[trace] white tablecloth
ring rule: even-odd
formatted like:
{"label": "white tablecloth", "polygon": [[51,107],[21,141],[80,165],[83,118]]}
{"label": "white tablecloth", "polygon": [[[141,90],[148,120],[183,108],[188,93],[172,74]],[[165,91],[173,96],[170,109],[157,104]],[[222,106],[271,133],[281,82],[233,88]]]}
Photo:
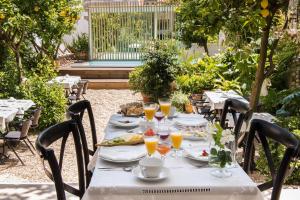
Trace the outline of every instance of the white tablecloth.
{"label": "white tablecloth", "polygon": [[64,86],[65,89],[71,89],[72,87],[72,86],[76,85],[80,82],[81,78],[80,76],[57,76],[57,77],[47,83],[51,84],[55,83],[55,82],[60,84]]}
{"label": "white tablecloth", "polygon": [[0,99],[0,107],[4,108],[8,108],[21,109],[25,111],[27,110],[34,105],[36,104],[31,100],[26,100],[18,99],[14,100],[4,99]]}
{"label": "white tablecloth", "polygon": [[34,105],[34,102],[30,100],[18,100],[0,99],[0,129],[3,130],[5,129],[6,123],[7,122],[9,122],[13,120],[18,112],[23,112],[27,110]]}
{"label": "white tablecloth", "polygon": [[241,96],[236,93],[237,92],[231,91],[227,92],[223,91],[218,91],[220,92],[214,91],[208,91],[204,92],[205,99],[209,102],[209,106],[211,106],[211,110],[222,109],[223,109],[226,99],[230,98],[234,98],[244,102],[246,103],[250,103],[248,101]]}
{"label": "white tablecloth", "polygon": [[[186,158],[173,158],[168,156],[165,161],[165,167],[170,168],[170,175],[167,179],[160,182],[145,182],[138,179],[130,172],[126,172],[121,169],[112,171],[100,169],[98,167],[118,167],[128,165],[128,163],[122,165],[108,162],[100,159],[97,152],[94,157],[96,165],[91,182],[82,200],[146,200],[150,199],[153,200],[176,199],[180,200],[184,199],[215,199],[222,200],[228,199],[259,200],[263,199],[261,194],[256,185],[240,167],[230,169],[233,175],[231,177],[222,179],[214,177],[210,174],[211,168],[198,168],[194,166],[194,162]],[[118,129],[109,125],[106,129],[106,138],[110,138],[114,135],[124,134],[126,131]],[[206,141],[184,141],[182,146],[207,146]],[[135,165],[138,163],[134,163],[131,165]],[[111,131],[116,129],[116,132]]]}

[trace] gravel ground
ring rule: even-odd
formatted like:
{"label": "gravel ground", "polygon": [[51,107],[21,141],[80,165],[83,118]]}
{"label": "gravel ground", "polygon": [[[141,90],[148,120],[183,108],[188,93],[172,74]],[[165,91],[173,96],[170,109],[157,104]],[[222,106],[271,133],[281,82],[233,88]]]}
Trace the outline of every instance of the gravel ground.
{"label": "gravel ground", "polygon": [[[42,163],[38,156],[33,154],[27,149],[25,145],[21,144],[17,146],[17,152],[26,165],[24,166],[21,164],[13,153],[14,152],[9,151],[9,158],[4,164],[0,165],[0,183],[16,183],[51,182],[44,172]],[[117,112],[121,104],[141,100],[140,95],[133,95],[131,91],[127,90],[89,90],[85,98],[91,102],[94,114],[98,138],[98,140],[101,140],[103,135],[103,131],[108,121],[110,115]],[[74,157],[74,150],[72,143],[72,138],[69,138],[66,147],[63,165],[63,175],[66,182],[77,182],[76,157]],[[89,131],[88,118],[86,114],[84,117],[84,125],[88,131],[87,136],[88,142],[91,143],[91,135]],[[30,135],[28,139],[34,143],[36,139],[37,135]],[[60,148],[60,141],[52,147],[58,151]]]}

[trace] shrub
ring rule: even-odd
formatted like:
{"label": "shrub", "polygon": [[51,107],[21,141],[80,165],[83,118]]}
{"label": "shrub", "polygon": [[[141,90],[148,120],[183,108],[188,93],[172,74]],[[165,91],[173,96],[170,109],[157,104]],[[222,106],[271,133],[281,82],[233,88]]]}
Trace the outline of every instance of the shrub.
{"label": "shrub", "polygon": [[148,45],[143,56],[144,65],[135,69],[130,75],[130,79],[129,82],[132,90],[136,92],[141,92],[151,97],[155,102],[159,97],[170,96],[172,93],[172,84],[178,74],[180,74],[181,70],[178,59],[178,47],[176,42],[172,40],[168,41],[156,41],[153,43]]}
{"label": "shrub", "polygon": [[66,107],[66,100],[64,92],[64,88],[60,85],[56,84],[48,84],[43,80],[39,77],[33,77],[23,86],[24,92],[24,98],[33,100],[37,106],[41,106],[43,108],[42,113],[39,124],[39,128],[41,130],[61,121],[64,120],[65,113]]}
{"label": "shrub", "polygon": [[185,94],[180,91],[177,91],[172,95],[171,100],[172,105],[176,107],[177,111],[181,112],[185,111],[184,110],[185,103],[186,104],[190,102],[188,97],[189,96]]}
{"label": "shrub", "polygon": [[74,50],[74,52],[88,52],[89,48],[88,43],[88,37],[86,33],[81,34],[83,35],[78,35],[77,38],[73,39],[71,46],[70,45],[71,50]]}

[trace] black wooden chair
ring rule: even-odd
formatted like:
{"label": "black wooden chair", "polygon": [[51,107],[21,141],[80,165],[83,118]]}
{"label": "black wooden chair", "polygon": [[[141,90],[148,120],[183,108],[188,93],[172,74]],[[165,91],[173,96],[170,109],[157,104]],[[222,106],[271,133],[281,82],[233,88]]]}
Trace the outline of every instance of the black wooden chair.
{"label": "black wooden chair", "polygon": [[25,165],[23,161],[18,154],[13,145],[10,144],[23,141],[27,147],[31,152],[34,156],[34,150],[31,149],[35,147],[33,145],[28,138],[28,133],[32,122],[30,119],[26,119],[28,120],[23,121],[20,130],[12,131],[10,131],[5,135],[0,139],[2,139],[4,140],[3,149],[3,153],[6,144],[10,150],[11,149],[18,159],[22,164],[23,165]]}
{"label": "black wooden chair", "polygon": [[[271,174],[271,180],[266,182],[259,185],[258,188],[263,191],[273,187],[271,198],[271,200],[279,200],[282,187],[289,170],[291,162],[299,159],[300,153],[300,140],[296,138],[293,134],[282,128],[272,123],[263,120],[257,119],[253,119],[250,126],[250,130],[247,141],[244,163],[243,167],[246,173],[249,173],[250,167],[252,161],[251,156],[255,150],[254,145],[254,139],[256,134],[257,134],[262,144]],[[272,159],[268,141],[267,139],[271,139],[276,142],[286,147],[284,155],[280,163],[280,167],[276,170]]]}
{"label": "black wooden chair", "polygon": [[[220,123],[220,124],[223,129],[227,129],[228,127],[227,123],[226,125],[228,113],[231,113],[232,115],[233,120],[234,124],[234,133],[236,140],[236,144],[241,143],[242,141],[240,138],[240,133],[243,123],[247,121],[251,116],[250,117],[249,107],[248,103],[243,102],[237,99],[232,99],[230,98],[225,101],[225,102],[221,116]],[[237,113],[239,113],[238,117],[237,118]]]}
{"label": "black wooden chair", "polygon": [[200,99],[195,99],[191,98],[191,101],[194,107],[195,107],[196,113],[197,113],[204,116],[207,120],[212,121],[214,119],[213,112],[212,110],[211,112],[211,106],[208,105],[209,101],[208,103],[203,97],[203,94],[201,94],[200,97]]}
{"label": "black wooden chair", "polygon": [[82,123],[83,116],[85,112],[86,111],[87,111],[89,118],[91,131],[92,137],[92,141],[93,147],[88,149],[90,155],[94,155],[97,149],[96,145],[97,143],[97,138],[95,124],[94,117],[91,105],[89,101],[87,100],[83,100],[75,103],[70,106],[69,105],[68,111],[71,117],[72,118],[76,120],[76,117],[73,117],[77,114],[79,114],[80,119],[81,120],[76,122],[79,124],[80,131],[82,128],[82,133],[84,133],[84,129]]}
{"label": "black wooden chair", "polygon": [[[85,179],[83,159],[82,148],[80,137],[77,124],[74,120],[69,120],[56,125],[52,126],[40,133],[36,141],[36,148],[42,159],[46,175],[52,180],[54,181],[58,200],[66,200],[65,190],[81,198],[85,191]],[[74,186],[69,185],[64,182],[61,174],[65,145],[71,132],[74,142],[78,171],[79,189],[72,187]],[[60,154],[58,162],[53,149],[48,146],[54,143],[62,138]],[[50,171],[45,165],[45,161],[49,163]]]}
{"label": "black wooden chair", "polygon": [[[68,107],[68,111],[71,118],[77,122],[79,130],[83,148],[85,166],[86,180],[87,186],[89,185],[92,175],[92,174],[88,169],[89,159],[89,155],[93,156],[96,151],[97,138],[95,125],[94,118],[90,102],[87,100],[84,100],[77,102]],[[86,110],[88,114],[90,123],[92,138],[92,143],[93,147],[89,149],[86,137],[86,132],[82,124],[83,116]]]}

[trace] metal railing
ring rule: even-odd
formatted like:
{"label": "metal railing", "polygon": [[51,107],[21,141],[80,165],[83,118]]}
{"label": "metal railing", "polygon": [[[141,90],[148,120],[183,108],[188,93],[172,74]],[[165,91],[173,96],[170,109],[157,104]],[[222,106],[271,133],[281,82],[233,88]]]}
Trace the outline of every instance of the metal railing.
{"label": "metal railing", "polygon": [[89,3],[85,5],[89,15],[90,60],[140,60],[143,47],[155,39],[170,39],[174,37],[175,17],[175,7],[176,6],[162,3],[145,1],[89,1]]}

